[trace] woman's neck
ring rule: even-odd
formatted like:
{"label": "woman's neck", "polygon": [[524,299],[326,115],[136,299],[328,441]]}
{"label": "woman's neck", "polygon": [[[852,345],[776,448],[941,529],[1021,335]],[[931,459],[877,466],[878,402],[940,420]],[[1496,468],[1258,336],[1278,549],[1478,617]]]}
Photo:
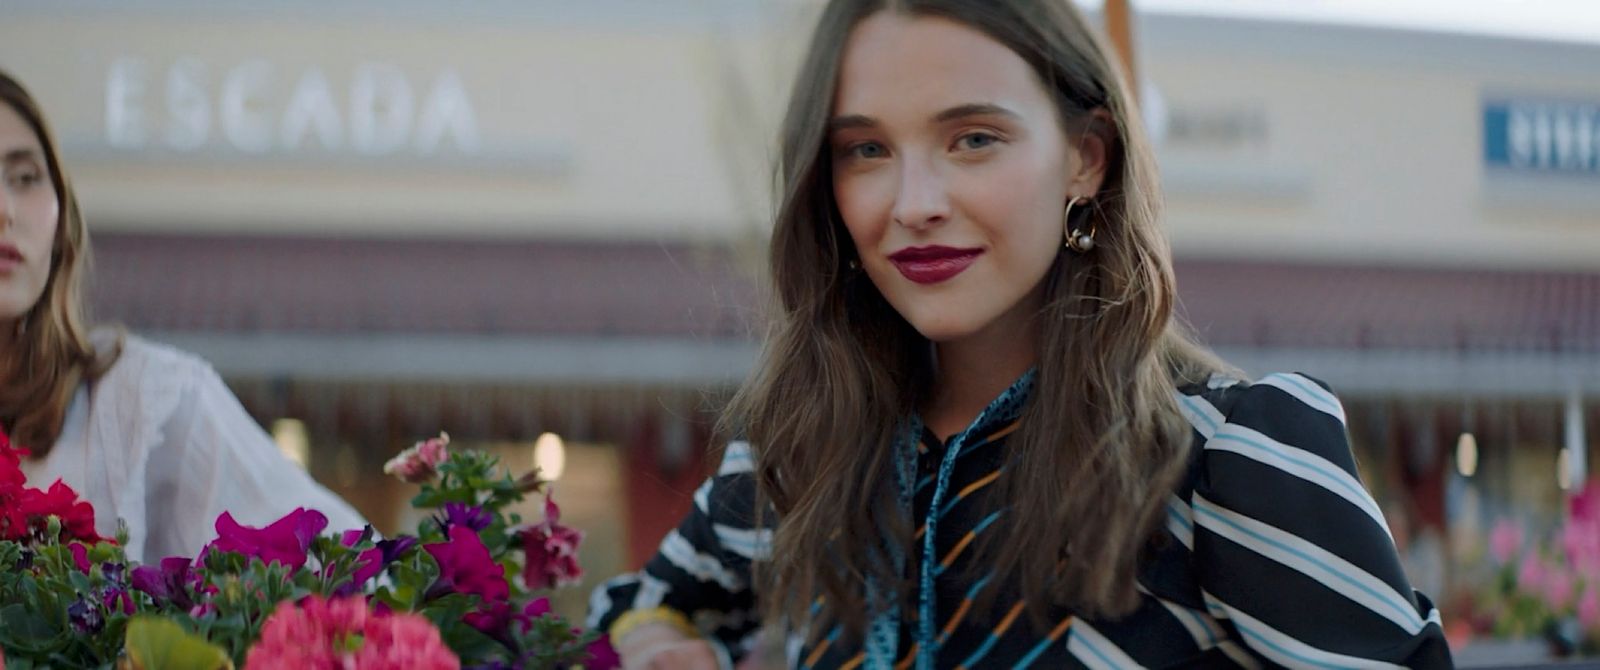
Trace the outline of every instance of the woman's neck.
{"label": "woman's neck", "polygon": [[933,398],[922,410],[924,420],[940,439],[945,439],[967,428],[988,405],[1037,363],[1037,353],[1032,328],[1003,328],[991,327],[962,340],[940,343],[935,346],[936,390]]}

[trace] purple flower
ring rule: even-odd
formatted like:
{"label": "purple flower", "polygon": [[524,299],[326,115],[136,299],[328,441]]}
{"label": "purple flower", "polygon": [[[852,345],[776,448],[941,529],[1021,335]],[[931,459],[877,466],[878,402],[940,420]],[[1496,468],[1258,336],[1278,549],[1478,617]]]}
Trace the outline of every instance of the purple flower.
{"label": "purple flower", "polygon": [[435,522],[439,524],[441,531],[448,534],[450,528],[460,526],[478,532],[487,528],[493,523],[493,515],[484,508],[456,502],[445,503],[444,509],[445,517],[434,517]]}
{"label": "purple flower", "polygon": [[102,576],[108,581],[114,584],[123,585],[126,574],[126,568],[125,564],[112,562],[101,563],[101,568]]}
{"label": "purple flower", "polygon": [[67,611],[70,622],[80,633],[93,634],[98,633],[104,626],[104,619],[97,607],[81,596],[69,606]]}
{"label": "purple flower", "polygon": [[102,592],[102,603],[106,610],[114,612],[119,611],[126,616],[134,613],[134,604],[130,594],[123,588],[112,588]]}
{"label": "purple flower", "polygon": [[160,567],[146,565],[137,567],[131,572],[130,581],[133,588],[151,596],[160,602],[170,602],[179,609],[190,609],[195,603],[190,591],[191,583],[196,582],[198,576],[191,568],[191,562],[189,558],[173,556],[162,559]]}
{"label": "purple flower", "polygon": [[217,518],[215,527],[219,537],[205,549],[237,553],[249,557],[259,558],[268,564],[276,562],[296,571],[304,565],[312,541],[328,524],[327,518],[318,511],[298,508],[264,528],[254,528],[238,524],[227,511]]}
{"label": "purple flower", "polygon": [[401,535],[395,538],[379,541],[376,546],[382,553],[382,560],[385,565],[392,563],[414,547],[418,542],[418,538],[413,536]]}

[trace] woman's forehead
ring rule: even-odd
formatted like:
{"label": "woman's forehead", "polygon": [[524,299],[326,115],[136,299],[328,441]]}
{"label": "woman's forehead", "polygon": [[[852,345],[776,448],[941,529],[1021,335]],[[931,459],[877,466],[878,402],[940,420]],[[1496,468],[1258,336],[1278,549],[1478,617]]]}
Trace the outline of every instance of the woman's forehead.
{"label": "woman's forehead", "polygon": [[42,146],[36,133],[32,127],[16,109],[10,105],[0,102],[0,156],[10,161],[24,154],[30,154],[42,160]]}
{"label": "woman's forehead", "polygon": [[862,115],[876,118],[906,116],[920,119],[960,105],[987,103],[1022,112],[1035,105],[1049,105],[1050,98],[1025,60],[999,41],[970,26],[943,17],[915,16],[881,11],[858,23],[846,42],[833,107],[834,115]]}

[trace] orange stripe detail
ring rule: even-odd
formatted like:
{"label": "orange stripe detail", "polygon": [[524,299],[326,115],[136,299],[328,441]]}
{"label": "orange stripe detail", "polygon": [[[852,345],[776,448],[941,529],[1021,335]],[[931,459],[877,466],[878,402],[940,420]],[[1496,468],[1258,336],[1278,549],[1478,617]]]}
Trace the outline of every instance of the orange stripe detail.
{"label": "orange stripe detail", "polygon": [[807,666],[813,666],[823,655],[830,644],[830,640],[823,639],[819,645],[811,653],[803,663]]}
{"label": "orange stripe detail", "polygon": [[947,639],[960,624],[972,606],[974,601],[968,597],[961,604],[941,632],[939,641],[942,645]]}
{"label": "orange stripe detail", "polygon": [[907,670],[916,658],[918,650],[918,643],[913,643],[904,658],[895,665],[895,670]]}
{"label": "orange stripe detail", "polygon": [[975,532],[969,531],[945,557],[941,562],[941,568],[949,568],[953,562],[975,538]]}
{"label": "orange stripe detail", "polygon": [[1014,622],[1023,609],[1025,604],[1023,601],[1018,601],[991,634],[996,638],[1002,637],[1009,628]]}
{"label": "orange stripe detail", "polygon": [[[986,476],[970,484],[959,492],[953,499],[946,504],[951,505],[963,499],[977,490],[984,487],[996,480],[1000,474],[1000,470],[998,469]],[[914,540],[919,539],[926,533],[926,521],[918,529],[914,535]]]}
{"label": "orange stripe detail", "polygon": [[1017,430],[1020,425],[1020,419],[1014,421],[1007,426],[992,434],[985,439],[985,443],[994,441],[1002,438]]}
{"label": "orange stripe detail", "polygon": [[1049,635],[1049,640],[1055,641],[1069,628],[1073,621],[1073,616],[1068,616],[1059,624],[1052,631]]}
{"label": "orange stripe detail", "polygon": [[864,659],[864,652],[861,652],[851,659],[848,662],[841,666],[840,670],[852,670],[860,666]]}

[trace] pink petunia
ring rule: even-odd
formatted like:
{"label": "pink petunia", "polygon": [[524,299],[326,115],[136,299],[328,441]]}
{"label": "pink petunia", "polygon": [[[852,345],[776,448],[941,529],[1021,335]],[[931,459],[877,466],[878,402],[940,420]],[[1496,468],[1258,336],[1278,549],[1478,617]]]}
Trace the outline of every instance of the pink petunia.
{"label": "pink petunia", "polygon": [[412,614],[379,615],[370,611],[361,597],[326,599],[311,595],[299,604],[283,602],[263,626],[260,639],[248,652],[244,670],[286,670],[304,668],[339,668],[343,670],[459,670],[459,660],[443,642],[437,629],[423,616]]}
{"label": "pink petunia", "polygon": [[1543,593],[1546,577],[1548,572],[1540,559],[1536,554],[1530,552],[1524,555],[1517,573],[1517,588],[1526,593]]}
{"label": "pink petunia", "polygon": [[1588,631],[1600,631],[1600,592],[1592,585],[1585,590],[1579,601],[1577,608],[1577,613],[1581,626]]}
{"label": "pink petunia", "polygon": [[1560,539],[1563,551],[1569,562],[1575,565],[1590,565],[1600,562],[1600,518],[1592,519],[1581,519],[1574,517],[1562,528]]}
{"label": "pink petunia", "polygon": [[1569,570],[1559,566],[1549,570],[1545,577],[1543,595],[1546,602],[1552,610],[1559,611],[1564,610],[1572,604],[1575,594],[1576,581]]}
{"label": "pink petunia", "polygon": [[447,460],[449,439],[447,433],[441,433],[439,437],[420,442],[389,460],[385,465],[383,471],[408,483],[418,483],[430,480],[437,474],[438,466]]}
{"label": "pink petunia", "polygon": [[1494,561],[1498,564],[1507,564],[1520,549],[1524,540],[1524,533],[1520,524],[1510,520],[1502,520],[1495,525],[1490,534],[1490,550]]}

